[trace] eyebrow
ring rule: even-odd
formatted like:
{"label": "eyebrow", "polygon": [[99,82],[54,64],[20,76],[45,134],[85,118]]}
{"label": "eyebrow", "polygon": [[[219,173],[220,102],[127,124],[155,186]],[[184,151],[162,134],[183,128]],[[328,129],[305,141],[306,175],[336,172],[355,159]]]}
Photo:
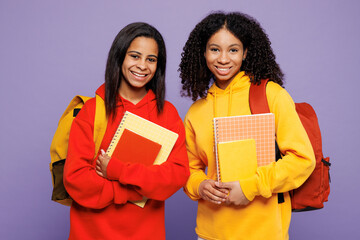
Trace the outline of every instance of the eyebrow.
{"label": "eyebrow", "polygon": [[[132,50],[134,51],[130,51],[126,52],[129,54],[130,53],[135,53],[139,55],[143,55],[143,54],[137,51]],[[156,55],[148,55],[148,57],[151,57],[158,58]]]}
{"label": "eyebrow", "polygon": [[[232,44],[228,47],[240,46],[242,45],[235,43],[233,44]],[[213,46],[220,47],[218,44],[212,43],[213,44],[209,44],[209,47]]]}

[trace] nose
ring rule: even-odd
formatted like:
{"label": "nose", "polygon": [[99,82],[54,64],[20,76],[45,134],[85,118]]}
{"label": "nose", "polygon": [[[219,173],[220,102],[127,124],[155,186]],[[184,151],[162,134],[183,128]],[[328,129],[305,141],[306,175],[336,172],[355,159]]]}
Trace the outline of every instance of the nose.
{"label": "nose", "polygon": [[229,57],[227,53],[228,52],[222,51],[224,52],[221,52],[218,58],[218,62],[222,64],[227,64],[229,61]]}
{"label": "nose", "polygon": [[146,60],[140,60],[139,62],[138,60],[137,66],[139,69],[143,71],[144,70],[147,68],[146,64]]}

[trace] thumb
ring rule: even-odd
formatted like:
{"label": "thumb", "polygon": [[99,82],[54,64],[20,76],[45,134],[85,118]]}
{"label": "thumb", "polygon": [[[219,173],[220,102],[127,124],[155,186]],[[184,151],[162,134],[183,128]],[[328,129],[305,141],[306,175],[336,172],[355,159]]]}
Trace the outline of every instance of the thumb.
{"label": "thumb", "polygon": [[105,155],[105,152],[102,148],[101,151],[101,155]]}

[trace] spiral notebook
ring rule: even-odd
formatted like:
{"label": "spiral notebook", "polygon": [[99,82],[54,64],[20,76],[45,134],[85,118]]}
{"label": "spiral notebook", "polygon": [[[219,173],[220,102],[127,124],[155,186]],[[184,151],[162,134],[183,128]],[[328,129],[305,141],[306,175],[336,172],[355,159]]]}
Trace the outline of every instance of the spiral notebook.
{"label": "spiral notebook", "polygon": [[[133,141],[139,141],[137,145],[138,149],[132,154],[142,154],[146,152],[148,153],[142,163],[146,165],[153,164],[159,165],[166,161],[178,137],[178,134],[167,129],[130,112],[126,111],[122,119],[106,152],[107,155],[111,156],[114,154],[121,154],[120,151],[127,152],[129,159],[131,158],[130,147],[128,148],[121,143]],[[140,207],[144,207],[147,200],[145,197],[142,201],[133,201],[133,203]]]}
{"label": "spiral notebook", "polygon": [[214,118],[214,125],[215,149],[217,172],[217,177],[218,181],[221,181],[221,175],[226,173],[220,171],[219,161],[237,161],[235,155],[234,160],[230,160],[227,158],[219,156],[218,148],[220,143],[232,142],[235,141],[253,139],[255,142],[257,166],[262,166],[267,165],[275,161],[275,119],[274,114],[270,113],[264,114],[242,115],[241,116],[223,117]]}

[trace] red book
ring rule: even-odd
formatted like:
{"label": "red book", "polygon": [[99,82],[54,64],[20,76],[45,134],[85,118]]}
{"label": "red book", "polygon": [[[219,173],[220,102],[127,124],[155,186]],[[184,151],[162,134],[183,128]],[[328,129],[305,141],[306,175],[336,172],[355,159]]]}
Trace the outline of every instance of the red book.
{"label": "red book", "polygon": [[[149,139],[137,134],[132,131],[125,128],[112,154],[112,156],[123,162],[137,163],[141,163],[145,165],[153,165],[154,162],[161,148],[161,145]],[[109,148],[113,146],[111,146],[111,144]]]}

